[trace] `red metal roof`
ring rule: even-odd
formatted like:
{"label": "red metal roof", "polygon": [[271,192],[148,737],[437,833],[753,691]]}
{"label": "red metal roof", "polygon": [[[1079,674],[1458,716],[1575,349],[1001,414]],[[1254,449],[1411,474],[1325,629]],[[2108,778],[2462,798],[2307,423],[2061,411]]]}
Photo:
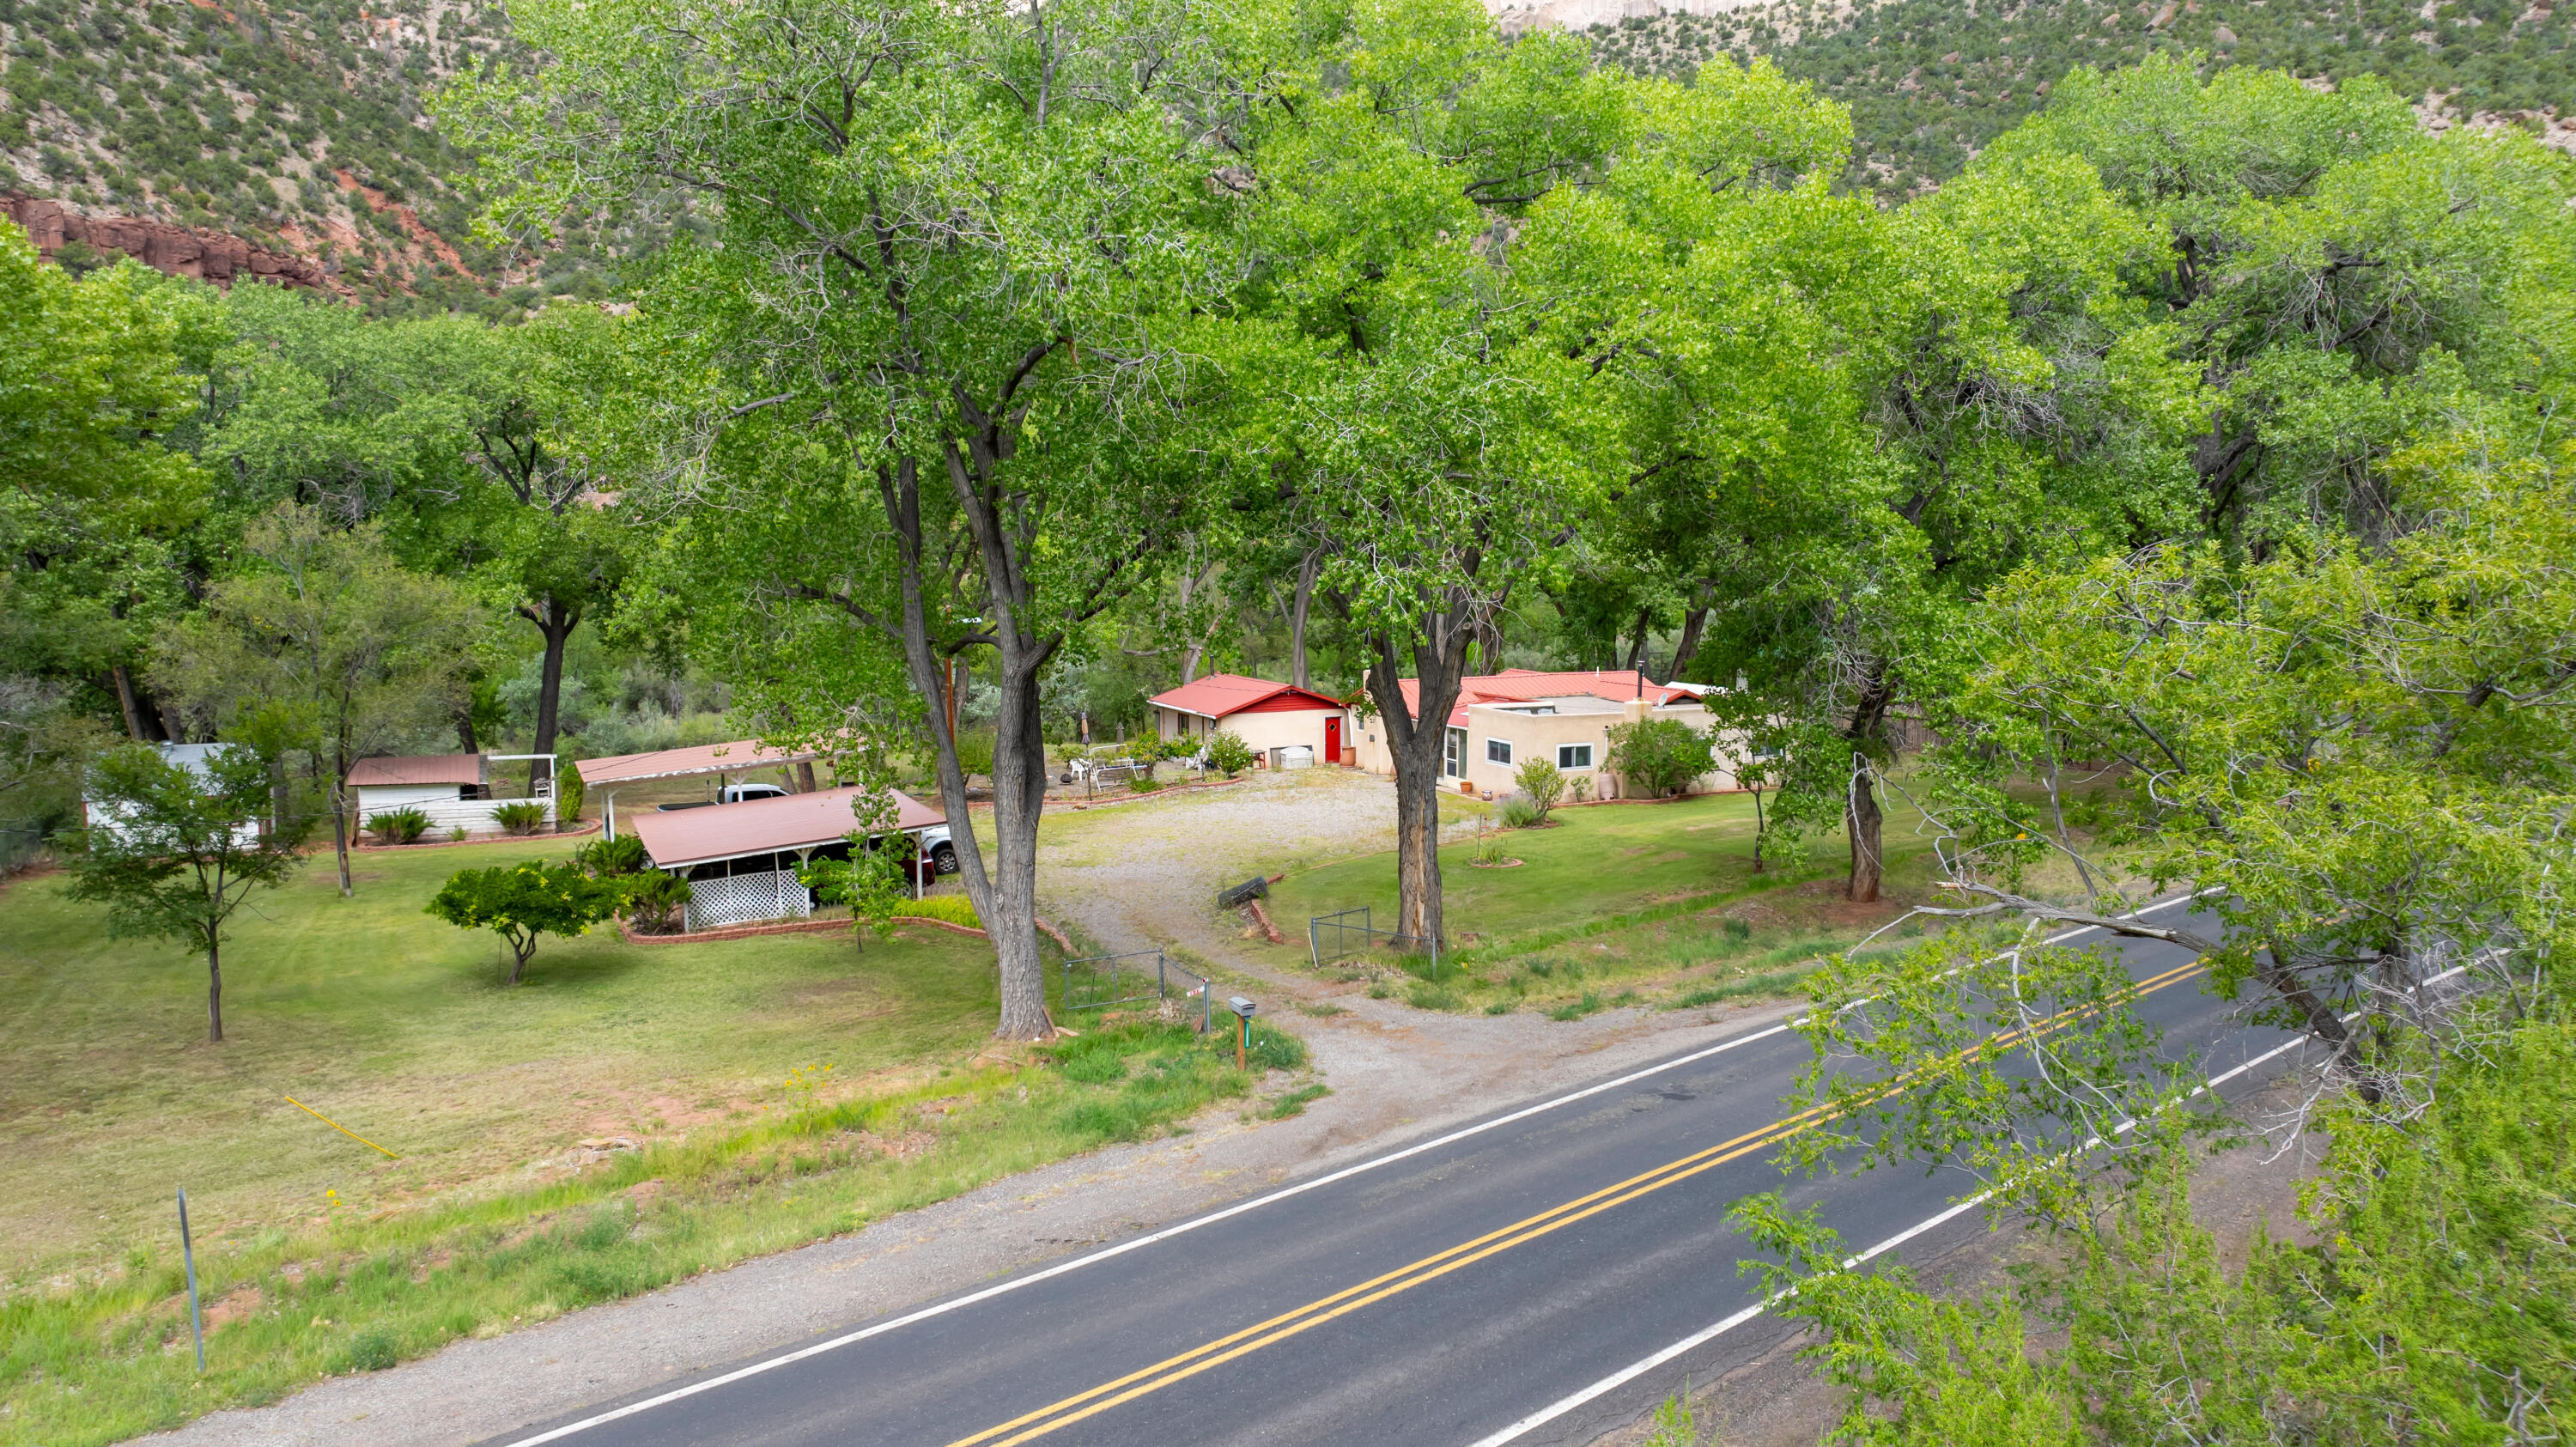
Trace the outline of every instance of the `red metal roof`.
{"label": "red metal roof", "polygon": [[[1515,668],[1496,675],[1462,678],[1457,708],[1453,710],[1451,723],[1461,722],[1464,708],[1473,704],[1534,701],[1547,698],[1586,695],[1622,702],[1649,696],[1658,704],[1669,701],[1662,688],[1635,670],[1585,670],[1550,672]],[[1406,678],[1399,681],[1408,715],[1419,715],[1418,679]]]}
{"label": "red metal roof", "polygon": [[[669,811],[642,812],[621,821],[641,839],[654,865],[665,868],[832,843],[859,829],[851,803],[865,791],[853,786],[795,795]],[[907,832],[945,822],[943,813],[898,791],[891,791],[897,807],[896,829]]]}
{"label": "red metal roof", "polygon": [[1283,683],[1220,672],[1157,695],[1150,701],[1157,706],[1217,720],[1239,713],[1318,710],[1340,711],[1345,705],[1329,696]]}
{"label": "red metal roof", "polygon": [[823,754],[813,751],[795,752],[765,748],[756,739],[580,760],[574,766],[586,786],[636,782],[643,780],[731,772],[821,759]]}
{"label": "red metal roof", "polygon": [[436,785],[470,785],[488,782],[487,762],[478,753],[430,756],[374,757],[353,762],[345,782],[351,787],[386,787]]}

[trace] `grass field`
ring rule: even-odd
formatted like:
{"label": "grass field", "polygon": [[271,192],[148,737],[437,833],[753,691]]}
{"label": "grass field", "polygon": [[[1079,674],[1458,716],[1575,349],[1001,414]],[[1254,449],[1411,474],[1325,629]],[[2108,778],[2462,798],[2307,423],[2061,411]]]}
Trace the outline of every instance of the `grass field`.
{"label": "grass field", "polygon": [[[220,1406],[268,1400],[328,1372],[365,1369],[839,1231],[1113,1139],[1137,1137],[1250,1085],[1225,1052],[1184,1032],[1140,1026],[1086,1034],[1080,1059],[989,1046],[996,1001],[991,952],[982,940],[921,928],[861,947],[840,931],[691,945],[629,945],[606,933],[542,944],[521,987],[508,989],[497,944],[419,913],[452,870],[569,851],[571,840],[359,854],[356,898],[340,900],[325,858],[245,915],[226,953],[226,1044],[204,1041],[204,964],[161,942],[108,939],[97,910],[64,902],[57,879],[27,878],[1,889],[0,1158],[0,1443],[109,1441]],[[190,1371],[172,1194],[187,1187],[210,1321],[208,1377]],[[289,1095],[398,1155],[392,1160],[288,1103]],[[1296,1063],[1292,1036],[1273,1046],[1271,1064]]]}
{"label": "grass field", "polygon": [[[1426,979],[1428,961],[1379,952],[1323,966],[1327,975],[1371,982],[1371,992],[1434,1009],[1539,1010],[1567,1019],[1619,1004],[1693,1005],[1792,992],[1805,966],[1892,918],[1929,889],[1929,851],[1912,834],[1913,816],[1891,813],[1886,825],[1885,902],[1853,906],[1840,898],[1846,849],[1839,836],[1812,842],[1803,860],[1778,861],[1757,876],[1750,860],[1755,817],[1750,795],[1717,795],[1660,803],[1559,808],[1546,828],[1500,832],[1489,844],[1511,867],[1479,867],[1477,842],[1459,842],[1441,849],[1445,926],[1450,944],[1437,979]],[[1272,888],[1271,911],[1289,942],[1255,949],[1282,967],[1307,969],[1306,923],[1313,916],[1366,905],[1377,928],[1392,927],[1397,897],[1393,855],[1380,853],[1294,873]]]}

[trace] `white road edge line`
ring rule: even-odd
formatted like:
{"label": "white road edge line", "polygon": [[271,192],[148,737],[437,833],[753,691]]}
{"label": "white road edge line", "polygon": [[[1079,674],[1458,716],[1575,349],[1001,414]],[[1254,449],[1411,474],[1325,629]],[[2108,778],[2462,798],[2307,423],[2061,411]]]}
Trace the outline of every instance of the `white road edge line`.
{"label": "white road edge line", "polygon": [[[1650,1371],[1760,1316],[1786,1293],[1782,1291],[1761,1300],[1478,1441],[1471,1447],[1501,1447]],[[1868,1261],[1985,1203],[1990,1193],[1980,1192],[1846,1260],[1846,1268]],[[2194,1096],[2222,1086],[2227,1082],[2308,1042],[2304,1034],[2210,1080],[2193,1091]],[[2087,1142],[2087,1148],[2100,1142],[2098,1137]]]}
{"label": "white road edge line", "polygon": [[[1543,1102],[1127,1241],[880,1323],[758,1361],[730,1372],[506,1443],[506,1447],[536,1447],[639,1414],[1039,1283],[1396,1162],[1788,1031],[1792,1026],[1785,1022]],[[2130,917],[2198,899],[2206,890],[2144,905]],[[2051,936],[2041,943],[2054,944],[2100,928],[2088,925]]]}

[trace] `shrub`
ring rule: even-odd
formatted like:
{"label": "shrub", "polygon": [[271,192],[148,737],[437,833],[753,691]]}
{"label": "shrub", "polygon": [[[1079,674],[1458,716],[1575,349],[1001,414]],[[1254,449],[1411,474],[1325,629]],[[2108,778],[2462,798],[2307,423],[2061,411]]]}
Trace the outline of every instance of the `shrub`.
{"label": "shrub", "polygon": [[630,925],[639,933],[659,935],[681,933],[685,927],[685,910],[694,893],[688,881],[677,875],[655,870],[633,876],[625,883],[623,907]]}
{"label": "shrub", "polygon": [[1515,794],[1503,802],[1500,811],[1501,821],[1505,828],[1519,829],[1533,827],[1543,820],[1543,810],[1526,795]]}
{"label": "shrub", "polygon": [[469,831],[462,825],[450,827],[445,837],[451,842],[464,842],[469,836]]}
{"label": "shrub", "polygon": [[1204,752],[1208,765],[1229,775],[1240,773],[1251,767],[1255,759],[1255,753],[1240,736],[1230,731],[1222,731],[1208,738]]}
{"label": "shrub", "polygon": [[400,810],[370,815],[366,820],[366,828],[385,845],[406,845],[416,842],[427,830],[431,822],[424,812],[416,808],[405,808]]}
{"label": "shrub", "polygon": [[620,877],[640,873],[647,865],[647,854],[640,837],[628,834],[594,841],[576,852],[574,858],[596,877]]}
{"label": "shrub", "polygon": [[545,808],[541,803],[521,801],[498,806],[493,812],[494,821],[511,834],[523,836],[535,833],[545,823]]}
{"label": "shrub", "polygon": [[1683,793],[1694,780],[1715,769],[1714,737],[1678,720],[1643,719],[1611,727],[1607,766],[1619,775],[1629,790],[1640,797],[1661,798]]}
{"label": "shrub", "polygon": [[514,866],[463,870],[452,876],[423,911],[462,928],[495,930],[510,947],[514,958],[507,983],[516,985],[542,934],[579,935],[614,912],[626,893],[617,884],[592,878],[577,862],[528,861]]}
{"label": "shrub", "polygon": [[896,906],[894,913],[897,918],[909,917],[937,920],[981,929],[981,921],[970,897],[963,894],[927,896],[918,900],[906,900]]}
{"label": "shrub", "polygon": [[1545,821],[1548,813],[1562,797],[1566,786],[1566,778],[1552,762],[1540,757],[1532,757],[1521,764],[1515,773],[1515,781],[1535,812],[1533,823]]}
{"label": "shrub", "polygon": [[1593,778],[1590,774],[1576,775],[1571,781],[1570,790],[1573,801],[1579,804],[1588,800],[1593,788]]}
{"label": "shrub", "polygon": [[559,756],[556,762],[557,772],[554,780],[556,796],[556,817],[559,822],[567,825],[578,819],[585,798],[586,786],[569,759]]}
{"label": "shrub", "polygon": [[1131,778],[1128,782],[1128,788],[1133,792],[1142,794],[1154,792],[1164,786],[1148,773]]}

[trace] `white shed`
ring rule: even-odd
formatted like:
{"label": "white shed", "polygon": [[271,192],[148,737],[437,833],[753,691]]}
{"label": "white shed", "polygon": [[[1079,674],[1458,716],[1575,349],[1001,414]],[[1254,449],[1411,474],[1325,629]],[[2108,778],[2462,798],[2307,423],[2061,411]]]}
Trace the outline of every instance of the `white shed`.
{"label": "white shed", "polygon": [[[226,743],[164,743],[152,745],[164,761],[177,769],[201,779],[206,775],[208,758],[229,752],[239,746]],[[86,827],[122,837],[122,817],[131,811],[125,806],[85,797],[82,802]],[[263,821],[252,820],[236,825],[233,832],[237,844],[247,847],[257,841]]]}
{"label": "white shed", "polygon": [[500,828],[493,811],[510,803],[535,803],[544,807],[547,824],[555,821],[553,798],[519,800],[490,798],[491,756],[478,754],[368,758],[354,763],[346,781],[355,797],[360,828],[372,816],[416,808],[429,818],[432,832],[440,833],[460,827],[472,832],[494,832]]}

